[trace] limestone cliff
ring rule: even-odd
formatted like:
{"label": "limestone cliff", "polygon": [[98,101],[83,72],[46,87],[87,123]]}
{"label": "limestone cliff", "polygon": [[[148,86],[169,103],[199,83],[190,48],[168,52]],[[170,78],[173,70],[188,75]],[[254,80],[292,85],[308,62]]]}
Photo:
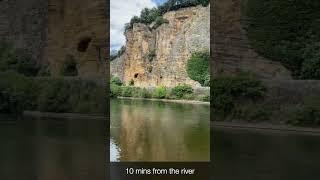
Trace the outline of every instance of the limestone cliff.
{"label": "limestone cliff", "polygon": [[198,82],[191,80],[188,76],[186,70],[187,61],[192,53],[202,51],[209,51],[210,41],[210,6],[206,7],[199,6],[195,7],[191,7],[169,12],[163,15],[168,22],[155,29],[150,26],[143,24],[134,24],[133,29],[126,32],[126,50],[124,54],[111,62],[111,74],[120,77],[124,83],[128,84],[129,82],[133,80],[135,86],[146,87],[162,86],[172,87],[182,83],[190,84],[194,87],[201,86]]}
{"label": "limestone cliff", "polygon": [[29,1],[21,0],[0,0],[0,41],[4,40],[13,44],[17,48],[21,48],[27,50],[31,54],[33,58],[40,62],[43,56],[43,50],[46,44],[46,29],[45,29],[47,17],[47,12],[48,2],[43,0],[27,0]]}
{"label": "limestone cliff", "polygon": [[94,77],[103,75],[104,68],[105,68],[104,64],[106,57],[106,45],[107,29],[106,8],[104,0],[95,0],[91,1],[85,0],[71,0],[67,1],[61,0],[49,0],[48,17],[48,27],[46,58],[50,65],[50,69],[53,76],[58,76],[61,68],[66,61],[71,58],[75,60],[78,73],[78,76],[85,77]]}
{"label": "limestone cliff", "polygon": [[0,41],[4,40],[12,43],[15,47],[27,50],[40,65],[49,65],[52,76],[60,76],[61,67],[69,57],[75,60],[78,76],[93,78],[105,76],[104,72],[106,68],[107,47],[107,28],[108,22],[107,16],[106,1],[102,0],[17,0],[0,0]]}

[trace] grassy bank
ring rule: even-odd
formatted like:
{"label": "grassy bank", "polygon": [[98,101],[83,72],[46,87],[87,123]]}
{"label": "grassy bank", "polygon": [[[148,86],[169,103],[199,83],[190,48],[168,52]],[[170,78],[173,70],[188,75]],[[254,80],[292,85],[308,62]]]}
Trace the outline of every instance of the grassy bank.
{"label": "grassy bank", "polygon": [[48,78],[50,77],[43,78],[27,77],[16,72],[12,71],[8,71],[4,72],[0,72],[0,113],[11,113],[18,114],[25,110],[64,113],[68,112],[77,113],[95,113],[99,114],[105,112],[105,98],[105,92],[103,87],[92,81],[66,79],[58,78]]}
{"label": "grassy bank", "polygon": [[123,85],[119,79],[115,77],[114,76],[111,80],[110,89],[110,97],[127,97],[157,99],[162,99],[181,100],[185,100],[204,101],[208,102],[210,101],[209,88],[207,92],[203,92],[199,93],[194,90],[191,86],[185,84],[181,84],[175,87],[171,88],[165,87],[166,86],[161,86],[154,88],[144,88],[132,86],[129,86]]}
{"label": "grassy bank", "polygon": [[[0,113],[11,114],[21,114],[24,110],[64,113],[89,113],[100,114],[106,111],[105,92],[104,87],[92,81],[82,80],[75,77],[77,75],[74,71],[74,63],[67,61],[61,68],[61,78],[54,78],[50,77],[50,71],[47,65],[41,65],[34,59],[32,57],[28,51],[14,47],[12,43],[8,42],[0,41]],[[63,76],[69,76],[68,78],[64,78]]]}
{"label": "grassy bank", "polygon": [[[271,88],[264,83],[249,76],[239,76],[237,77],[222,77],[213,80],[211,87],[211,111],[214,115],[212,119],[214,121],[234,122],[257,123],[265,123],[300,126],[316,127],[320,127],[320,96],[317,94],[311,94],[303,96],[302,98],[293,102],[285,101],[279,101],[279,97],[273,97],[278,95],[273,92]],[[294,98],[294,94],[292,94],[292,98]],[[279,89],[275,90],[279,92]],[[290,97],[290,94],[286,95]]]}

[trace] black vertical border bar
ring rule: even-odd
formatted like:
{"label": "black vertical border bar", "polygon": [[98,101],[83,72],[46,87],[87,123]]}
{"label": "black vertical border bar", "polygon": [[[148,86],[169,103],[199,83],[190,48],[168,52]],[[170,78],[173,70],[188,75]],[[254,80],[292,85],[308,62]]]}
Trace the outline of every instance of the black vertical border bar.
{"label": "black vertical border bar", "polygon": [[111,179],[110,174],[110,88],[109,84],[110,78],[110,59],[109,61],[110,53],[110,0],[105,0],[106,12],[105,11],[106,15],[106,69],[105,67],[106,77],[105,85],[106,93],[106,115],[107,119],[105,124],[106,128],[106,136],[105,140],[106,146],[105,145],[106,151],[105,151],[106,156],[105,163],[106,164],[105,169],[106,174],[105,175],[107,180]]}

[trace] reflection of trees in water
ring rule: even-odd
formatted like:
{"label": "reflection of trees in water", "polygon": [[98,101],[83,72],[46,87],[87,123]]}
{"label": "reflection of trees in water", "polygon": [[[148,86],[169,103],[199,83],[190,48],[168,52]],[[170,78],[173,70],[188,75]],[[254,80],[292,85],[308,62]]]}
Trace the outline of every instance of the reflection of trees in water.
{"label": "reflection of trees in water", "polygon": [[[119,138],[116,138],[119,143],[121,151],[121,161],[137,161],[141,160],[148,161],[169,161],[198,160],[208,160],[209,156],[209,107],[205,108],[202,106],[196,106],[176,104],[171,103],[138,101],[121,101],[124,103],[116,104],[113,105],[121,107],[117,113],[122,115],[116,115],[117,118],[122,117],[117,121],[121,121],[121,125]],[[187,139],[191,136],[198,133],[204,139]],[[203,147],[207,146],[207,149],[201,148],[202,152],[196,151],[200,148],[190,147],[194,144],[200,145]],[[193,129],[205,130],[203,132],[197,132]],[[202,111],[207,116],[201,114]],[[202,122],[207,120],[207,124]],[[206,128],[200,127],[205,125]],[[208,153],[202,153],[206,151]]]}

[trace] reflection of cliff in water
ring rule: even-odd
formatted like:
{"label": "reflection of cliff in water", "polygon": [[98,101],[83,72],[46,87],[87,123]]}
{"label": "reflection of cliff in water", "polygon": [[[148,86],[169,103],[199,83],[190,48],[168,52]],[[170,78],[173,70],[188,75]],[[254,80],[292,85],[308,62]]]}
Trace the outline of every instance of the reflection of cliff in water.
{"label": "reflection of cliff in water", "polygon": [[77,179],[82,180],[101,179],[105,178],[105,163],[106,159],[105,142],[105,122],[100,121],[66,120],[29,120],[25,119],[12,123],[0,124],[0,137],[2,144],[0,151],[0,179],[25,179],[58,180]]}
{"label": "reflection of cliff in water", "polygon": [[121,100],[116,100],[112,102],[111,107],[114,107],[111,112],[111,127],[119,127],[111,131],[111,135],[115,140],[120,150],[120,161],[204,161],[209,160],[209,106],[177,104],[171,104],[160,102],[133,101]]}

